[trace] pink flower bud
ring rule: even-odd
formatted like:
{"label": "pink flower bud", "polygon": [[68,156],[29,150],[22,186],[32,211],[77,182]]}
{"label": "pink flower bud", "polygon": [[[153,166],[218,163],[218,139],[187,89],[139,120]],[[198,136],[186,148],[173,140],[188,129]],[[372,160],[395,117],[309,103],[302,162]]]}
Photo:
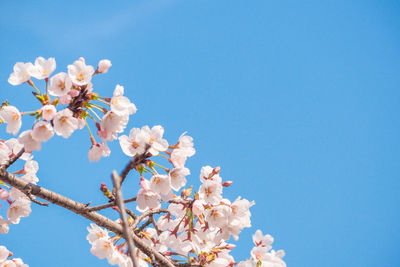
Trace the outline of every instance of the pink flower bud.
{"label": "pink flower bud", "polygon": [[220,170],[220,169],[219,165],[217,168],[216,166],[213,170],[213,174],[219,174]]}
{"label": "pink flower bud", "polygon": [[230,187],[228,186],[232,185],[233,181],[227,181],[223,183],[222,186],[225,187]]}
{"label": "pink flower bud", "polygon": [[59,100],[61,101],[59,102],[63,105],[66,105],[70,103],[72,98],[71,97],[71,96],[67,94],[68,95],[65,95],[61,96]]}
{"label": "pink flower bud", "polygon": [[101,60],[98,64],[97,72],[100,73],[107,73],[109,69],[112,65],[110,61],[111,60],[106,59],[102,59],[104,60]]}
{"label": "pink flower bud", "polygon": [[9,194],[8,191],[2,188],[0,190],[0,199],[3,200],[7,200],[9,198]]}
{"label": "pink flower bud", "polygon": [[225,247],[226,249],[231,250],[235,248],[237,246],[233,244],[227,244]]}
{"label": "pink flower bud", "polygon": [[79,91],[75,90],[71,90],[67,93],[72,97],[77,97],[79,95]]}

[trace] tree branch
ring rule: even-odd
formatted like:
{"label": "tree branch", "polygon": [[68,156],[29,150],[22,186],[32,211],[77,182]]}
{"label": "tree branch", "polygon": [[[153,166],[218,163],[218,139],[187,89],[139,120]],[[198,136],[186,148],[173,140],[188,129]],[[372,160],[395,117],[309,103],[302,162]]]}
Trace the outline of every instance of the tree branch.
{"label": "tree branch", "polygon": [[[137,166],[145,162],[145,160],[149,157],[148,153],[149,145],[147,145],[147,146],[144,153],[143,154],[137,155],[130,160],[130,162],[129,162],[121,173],[120,175],[121,179],[121,184],[123,183],[129,173],[132,169],[136,169]],[[113,192],[114,194],[114,189]]]}
{"label": "tree branch", "polygon": [[[97,211],[108,208],[114,206],[116,206],[116,204],[114,201],[112,202],[101,205],[90,207],[87,208],[89,212],[90,211]],[[130,198],[123,201],[124,203],[128,203],[131,202],[136,201],[136,197],[132,197],[134,198]]]}
{"label": "tree branch", "polygon": [[138,263],[134,253],[134,249],[132,237],[129,232],[129,224],[127,219],[125,205],[124,205],[122,193],[121,188],[121,183],[120,185],[121,180],[116,171],[113,171],[112,176],[112,178],[116,194],[115,193],[116,200],[119,210],[122,222],[123,229],[123,233],[124,237],[128,244],[128,249],[133,266],[134,267],[138,266]]}
{"label": "tree branch", "polygon": [[6,170],[9,166],[10,166],[17,160],[22,156],[25,151],[25,150],[23,147],[19,152],[10,159],[4,164],[3,165]]}
{"label": "tree branch", "polygon": [[164,212],[168,212],[168,210],[164,209],[157,209],[155,210],[148,210],[142,213],[141,215],[137,216],[136,220],[134,222],[131,227],[133,229],[135,229],[142,220],[151,215],[160,213]]}
{"label": "tree branch", "polygon": [[[123,233],[123,228],[121,225],[98,213],[93,211],[88,211],[85,204],[78,202],[52,191],[34,184],[25,182],[14,175],[7,172],[4,165],[0,167],[0,180],[22,191],[30,190],[31,194],[41,198],[51,203],[58,205],[86,218],[100,226],[112,231],[117,234],[122,235]],[[154,256],[158,262],[167,267],[174,267],[174,265],[163,255],[149,246],[135,234],[133,230],[129,230],[136,247],[148,256],[154,255]]]}

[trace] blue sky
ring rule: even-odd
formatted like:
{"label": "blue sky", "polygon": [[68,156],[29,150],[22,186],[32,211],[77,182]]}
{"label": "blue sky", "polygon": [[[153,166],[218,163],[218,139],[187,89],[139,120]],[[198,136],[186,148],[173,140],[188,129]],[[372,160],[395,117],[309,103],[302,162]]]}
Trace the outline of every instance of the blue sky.
{"label": "blue sky", "polygon": [[[198,186],[198,175],[202,165],[221,166],[221,177],[235,182],[224,194],[232,200],[239,195],[257,203],[252,209],[252,228],[243,231],[234,254],[237,260],[247,259],[252,246],[251,235],[259,228],[275,237],[274,249],[285,249],[287,266],[400,266],[399,190],[400,134],[399,104],[400,96],[400,3],[396,1],[244,1],[168,0],[86,2],[72,1],[1,1],[0,32],[0,80],[1,100],[6,99],[23,110],[36,107],[27,85],[13,87],[6,82],[16,61],[34,61],[37,56],[56,57],[58,71],[65,71],[67,65],[83,55],[92,66],[105,57],[114,63],[108,74],[95,79],[93,87],[103,95],[111,95],[116,84],[121,84],[139,109],[127,128],[161,124],[166,128],[166,137],[173,143],[185,130],[194,137],[197,154],[187,163],[193,174],[189,181]],[[88,221],[51,204],[49,208],[34,206],[31,216],[11,228],[10,234],[0,236],[0,241],[32,267],[75,266],[109,266],[92,255],[86,238]],[[66,142],[61,138],[52,138],[35,156],[40,165],[39,176],[41,185],[82,202],[102,203],[103,199],[98,189],[100,182],[109,182],[112,169],[121,170],[128,159],[120,150],[117,143],[111,145],[112,156],[97,163],[89,163],[86,156],[90,145],[86,131],[77,132]],[[138,181],[127,180],[125,194],[137,191]],[[117,213],[110,211],[105,213],[117,219]],[[9,137],[2,128],[2,139]],[[28,121],[23,127],[30,128]]]}

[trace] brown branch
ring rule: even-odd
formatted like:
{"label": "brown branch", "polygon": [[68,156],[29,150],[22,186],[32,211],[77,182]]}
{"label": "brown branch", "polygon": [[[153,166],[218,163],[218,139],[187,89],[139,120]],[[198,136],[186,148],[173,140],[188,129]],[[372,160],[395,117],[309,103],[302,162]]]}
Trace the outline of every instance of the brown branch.
{"label": "brown branch", "polygon": [[[148,153],[148,151],[150,147],[148,144],[145,149],[145,152],[142,154],[134,156],[130,161],[125,167],[123,170],[120,175],[121,179],[121,186],[124,181],[129,173],[132,169],[136,169],[137,166],[145,162],[146,159],[150,156]],[[114,194],[114,189],[113,192]]]}
{"label": "brown branch", "polygon": [[148,210],[142,213],[141,215],[137,216],[136,220],[134,222],[131,227],[133,229],[135,229],[142,220],[151,215],[160,213],[165,212],[167,212],[168,214],[169,211],[165,209],[158,209],[154,210]]}
{"label": "brown branch", "polygon": [[10,159],[4,164],[3,165],[6,170],[9,166],[10,166],[17,160],[22,156],[25,151],[25,150],[23,147],[19,152]]}
{"label": "brown branch", "polygon": [[145,228],[151,224],[151,222],[149,218],[145,223],[140,226],[140,228],[135,229],[135,233],[137,233],[137,234],[144,230],[144,228]]}
{"label": "brown branch", "polygon": [[158,235],[160,235],[162,232],[157,225],[154,218],[153,214],[149,216],[149,219],[153,225]]}
{"label": "brown branch", "polygon": [[[116,206],[116,204],[114,201],[106,204],[90,207],[87,208],[89,212],[90,211],[97,211],[108,208],[114,206]],[[131,198],[124,200],[124,203],[128,203],[131,202],[136,201],[136,197],[132,197],[134,198]]]}
{"label": "brown branch", "polygon": [[115,200],[118,206],[122,222],[123,229],[123,233],[124,237],[128,244],[128,249],[133,266],[134,267],[138,266],[138,263],[134,253],[134,249],[132,237],[129,230],[129,224],[127,219],[125,205],[124,205],[122,193],[121,188],[121,180],[116,171],[113,171],[112,176],[112,178],[116,194],[115,193],[116,200]]}
{"label": "brown branch", "polygon": [[[30,190],[32,195],[39,197],[51,203],[58,205],[86,218],[100,226],[112,231],[117,234],[122,235],[123,231],[122,225],[121,225],[98,213],[93,211],[88,211],[85,204],[78,202],[52,191],[34,184],[25,182],[14,175],[7,172],[4,165],[0,167],[0,180],[21,191]],[[145,254],[150,257],[153,253],[157,260],[162,266],[171,267],[175,266],[163,255],[149,246],[134,233],[131,229],[130,233],[133,239],[135,246],[141,250]]]}
{"label": "brown branch", "polygon": [[168,201],[169,203],[180,204],[185,206],[192,203],[193,201],[194,203],[194,200],[178,199],[172,199]]}
{"label": "brown branch", "polygon": [[134,219],[136,219],[136,217],[135,213],[130,210],[131,209],[126,209],[126,213]]}

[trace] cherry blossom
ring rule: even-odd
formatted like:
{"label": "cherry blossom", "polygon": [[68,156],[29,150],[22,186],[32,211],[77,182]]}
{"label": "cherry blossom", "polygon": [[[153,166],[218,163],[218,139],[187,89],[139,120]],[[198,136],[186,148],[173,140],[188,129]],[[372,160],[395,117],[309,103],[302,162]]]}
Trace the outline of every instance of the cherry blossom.
{"label": "cherry blossom", "polygon": [[94,145],[93,145],[89,151],[88,154],[89,159],[91,162],[95,161],[99,161],[101,157],[107,157],[109,156],[111,152],[109,148],[106,143],[98,143]]}
{"label": "cherry blossom", "polygon": [[58,97],[66,96],[71,89],[72,87],[72,82],[67,73],[63,72],[61,72],[51,77],[50,82],[48,89],[49,93],[50,94],[54,96],[60,96]]}
{"label": "cherry blossom", "polygon": [[[107,73],[112,63],[106,59],[99,61],[96,71],[81,58],[67,67],[69,73],[61,72],[51,76],[56,66],[55,59],[38,57],[34,63],[17,63],[9,79],[10,84],[16,85],[27,82],[35,88],[35,103],[39,105],[32,111],[21,112],[15,107],[5,101],[0,109],[0,119],[7,124],[6,132],[16,135],[22,126],[22,115],[30,114],[33,118],[28,128],[19,135],[18,139],[0,140],[0,164],[12,161],[21,155],[20,159],[25,160],[22,168],[12,173],[20,183],[26,183],[26,187],[19,187],[17,183],[9,187],[0,180],[0,206],[6,215],[6,219],[0,216],[0,234],[8,234],[11,225],[20,223],[21,219],[30,215],[32,202],[42,205],[47,205],[37,200],[31,187],[39,182],[37,175],[39,166],[31,154],[35,150],[41,150],[41,142],[46,142],[56,134],[66,139],[70,138],[73,132],[87,128],[88,133],[89,161],[98,161],[103,157],[109,157],[111,150],[107,143],[118,139],[122,152],[131,158],[122,173],[121,186],[124,179],[128,178],[132,183],[123,189],[133,189],[135,197],[126,202],[128,218],[118,219],[106,218],[107,222],[97,225],[93,223],[88,228],[87,240],[91,246],[90,252],[100,259],[107,259],[109,264],[124,267],[133,267],[132,259],[138,262],[139,266],[155,265],[153,249],[159,253],[158,257],[174,264],[181,262],[194,266],[215,267],[258,267],[262,266],[275,267],[286,267],[283,250],[272,250],[273,238],[257,230],[253,237],[254,246],[247,261],[236,262],[231,253],[242,230],[251,226],[251,208],[255,203],[239,196],[233,202],[223,196],[223,188],[231,185],[232,181],[222,180],[220,167],[203,166],[200,171],[200,185],[197,189],[187,183],[191,181],[191,170],[185,166],[188,159],[195,154],[194,139],[184,133],[171,146],[164,136],[164,129],[161,125],[130,128],[129,135],[123,134],[132,114],[136,114],[137,108],[125,94],[124,86],[116,85],[112,97],[101,96],[95,89],[93,77],[101,73]],[[92,212],[111,207],[120,213],[123,209],[117,201],[119,189],[108,189],[106,183],[102,183],[100,189],[110,203],[93,209],[88,204],[79,210],[87,208],[84,216],[90,218],[89,214],[96,214],[96,218],[91,221],[98,223],[102,215]],[[116,226],[128,227],[146,246],[144,250],[139,245],[130,252],[127,241]],[[0,266],[27,266],[20,258],[11,258],[10,253],[4,246],[0,246]],[[45,79],[44,85],[49,87],[42,91],[30,81],[30,76],[40,79]],[[113,227],[101,228],[109,222],[114,222]],[[133,200],[137,203],[129,203]],[[24,153],[20,152],[24,148]]]}
{"label": "cherry blossom", "polygon": [[32,131],[32,138],[40,142],[45,142],[49,140],[54,135],[54,131],[53,128],[50,123],[43,121],[39,121],[34,127]]}
{"label": "cherry blossom", "polygon": [[34,151],[32,150],[40,150],[41,148],[41,142],[33,138],[32,133],[34,131],[30,130],[29,130],[22,132],[18,138],[18,141],[23,145],[26,152],[31,153]]}
{"label": "cherry blossom", "polygon": [[0,119],[2,119],[6,124],[7,122],[7,127],[6,129],[7,133],[11,133],[14,135],[16,135],[20,129],[22,124],[21,115],[21,114],[17,108],[13,106],[5,106],[0,109]]}
{"label": "cherry blossom", "polygon": [[156,209],[160,207],[159,199],[160,200],[161,199],[160,195],[155,192],[151,190],[149,181],[143,179],[140,183],[141,188],[138,192],[137,197],[137,209],[140,211],[145,211],[148,209]]}
{"label": "cherry blossom", "polygon": [[54,117],[56,115],[57,111],[54,105],[53,105],[47,104],[49,105],[46,105],[41,108],[42,114],[42,116],[44,120],[51,121]]}
{"label": "cherry blossom", "polygon": [[15,200],[10,206],[7,211],[7,218],[13,223],[19,223],[21,217],[28,217],[31,212],[31,202],[30,200],[23,197],[20,197]]}
{"label": "cherry blossom", "polygon": [[72,65],[68,65],[68,74],[73,83],[79,86],[86,85],[90,82],[94,73],[94,69],[91,65],[86,65],[84,60],[76,60]]}
{"label": "cherry blossom", "polygon": [[73,113],[70,109],[65,109],[58,112],[57,113],[54,118],[53,122],[54,126],[54,130],[58,136],[59,134],[65,138],[71,137],[70,136],[78,127],[78,123],[79,123],[77,118],[73,117]]}
{"label": "cherry blossom", "polygon": [[44,79],[49,77],[51,73],[55,70],[56,66],[56,63],[54,58],[45,59],[42,57],[38,57],[35,61],[34,67],[31,72],[31,76],[36,78],[37,79]]}
{"label": "cherry blossom", "polygon": [[127,97],[123,96],[124,92],[124,87],[120,85],[117,85],[114,91],[113,96],[111,99],[110,103],[111,111],[120,116],[126,114],[130,115],[136,113],[136,106],[132,103],[130,101]]}
{"label": "cherry blossom", "polygon": [[13,85],[15,86],[21,84],[30,80],[31,75],[33,71],[34,67],[32,63],[25,63],[19,62],[14,65],[14,71],[9,77],[8,82]]}

